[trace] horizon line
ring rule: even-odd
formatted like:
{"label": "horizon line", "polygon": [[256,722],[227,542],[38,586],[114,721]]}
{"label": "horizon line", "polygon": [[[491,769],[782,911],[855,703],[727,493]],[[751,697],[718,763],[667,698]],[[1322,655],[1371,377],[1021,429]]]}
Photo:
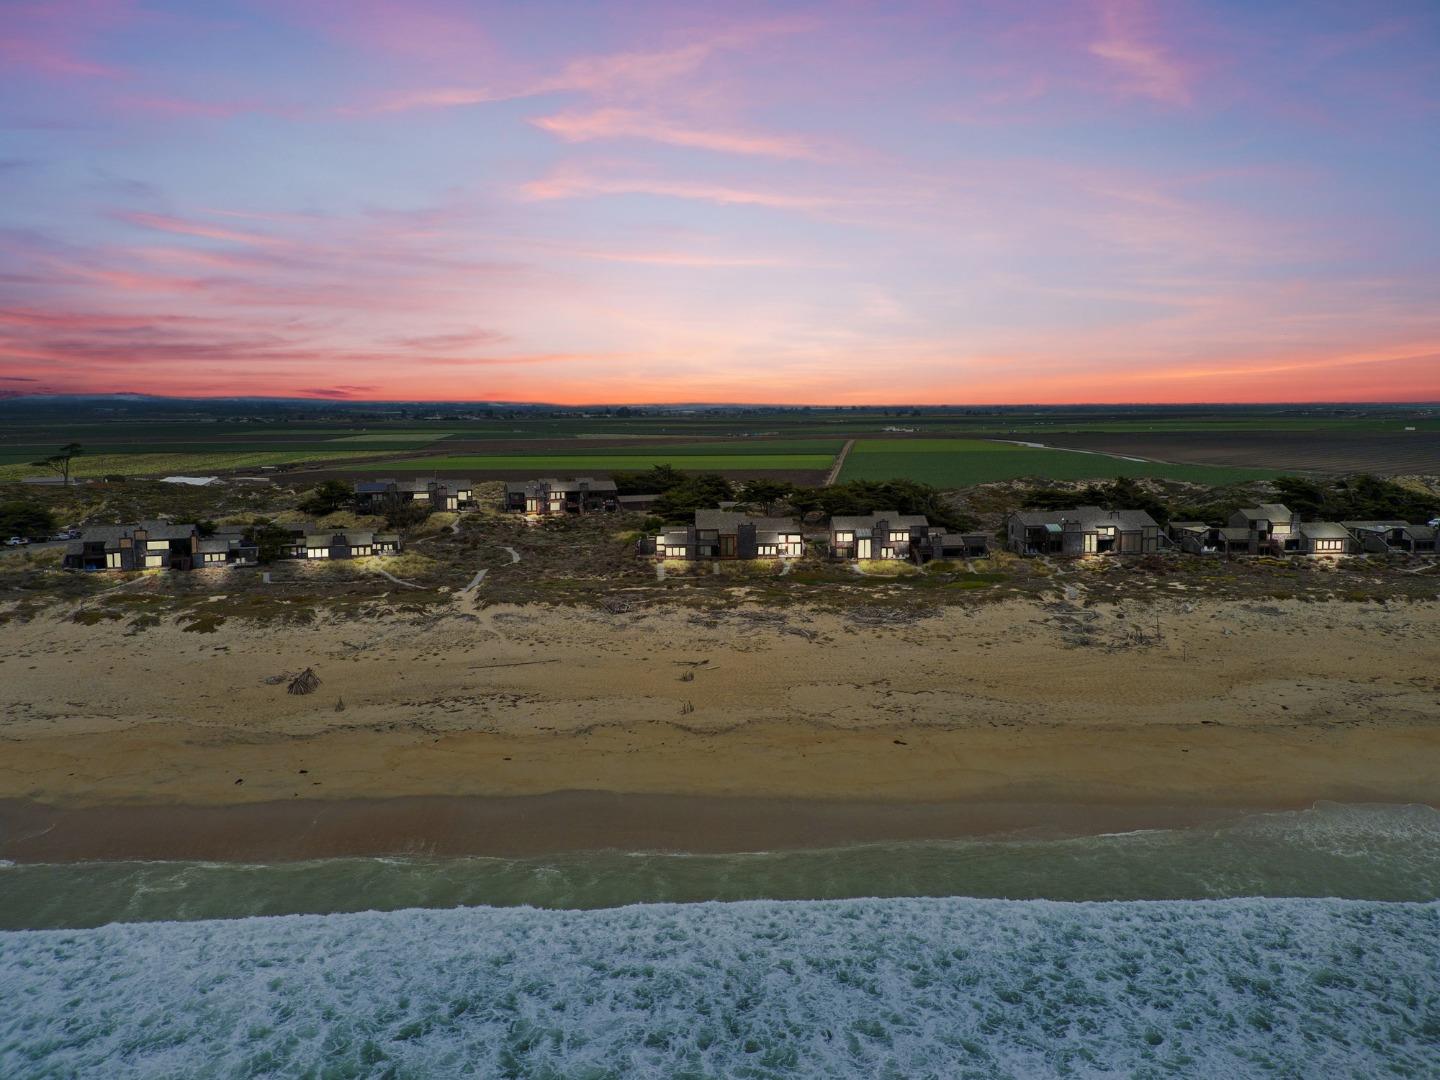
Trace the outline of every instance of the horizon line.
{"label": "horizon line", "polygon": [[849,410],[866,409],[971,409],[1147,407],[1151,408],[1240,407],[1260,408],[1321,407],[1381,407],[1440,408],[1440,399],[1342,400],[1197,400],[1184,402],[1135,400],[1030,402],[915,402],[911,401],[852,403],[741,401],[734,400],[647,402],[623,401],[570,403],[479,398],[415,399],[313,396],[204,394],[173,395],[119,391],[44,393],[11,392],[0,396],[0,406],[29,402],[87,399],[176,402],[250,402],[346,405],[404,405],[543,408],[575,410],[602,408],[676,409],[683,408],[737,408]]}

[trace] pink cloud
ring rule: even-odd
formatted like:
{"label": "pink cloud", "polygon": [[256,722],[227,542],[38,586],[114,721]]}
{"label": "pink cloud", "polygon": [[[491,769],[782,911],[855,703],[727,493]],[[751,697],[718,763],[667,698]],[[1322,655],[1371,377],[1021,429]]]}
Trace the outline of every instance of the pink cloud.
{"label": "pink cloud", "polygon": [[768,37],[798,32],[813,25],[810,19],[792,18],[733,25],[693,42],[667,49],[637,50],[575,58],[550,75],[521,75],[482,85],[449,85],[402,92],[387,96],[378,104],[378,112],[394,112],[425,108],[450,108],[519,99],[560,92],[579,92],[607,100],[652,100],[659,91],[694,73],[718,51],[739,48]]}
{"label": "pink cloud", "polygon": [[717,255],[698,252],[668,251],[629,251],[577,250],[571,253],[578,257],[610,262],[682,267],[711,268],[788,267],[799,265],[796,261],[782,257],[757,255]]}
{"label": "pink cloud", "polygon": [[560,170],[547,177],[523,184],[521,191],[525,198],[539,201],[607,195],[650,195],[710,202],[726,205],[745,205],[784,209],[816,209],[838,205],[842,200],[819,195],[786,193],[703,182],[637,177],[611,177],[595,175],[576,170]]}
{"label": "pink cloud", "polygon": [[132,5],[124,0],[36,0],[32,2],[8,2],[3,9],[3,26],[0,30],[0,68],[29,70],[43,76],[63,80],[111,79],[123,74],[121,69],[86,55],[96,36],[135,17]]}
{"label": "pink cloud", "polygon": [[124,212],[115,216],[132,224],[157,231],[258,246],[283,246],[286,242],[278,238],[258,233],[240,231],[206,223],[168,215],[140,212]]}
{"label": "pink cloud", "polygon": [[820,156],[814,146],[807,140],[795,137],[703,128],[658,117],[639,110],[618,108],[606,108],[584,113],[565,113],[532,119],[536,126],[569,142],[586,142],[601,139],[632,138],[729,153],[787,158],[816,158]]}
{"label": "pink cloud", "polygon": [[1123,93],[1148,98],[1167,105],[1187,105],[1191,103],[1190,76],[1185,66],[1160,45],[1149,40],[1147,10],[1143,0],[1101,0],[1101,13],[1105,37],[1090,43],[1088,51],[1107,62],[1120,78],[1119,87]]}

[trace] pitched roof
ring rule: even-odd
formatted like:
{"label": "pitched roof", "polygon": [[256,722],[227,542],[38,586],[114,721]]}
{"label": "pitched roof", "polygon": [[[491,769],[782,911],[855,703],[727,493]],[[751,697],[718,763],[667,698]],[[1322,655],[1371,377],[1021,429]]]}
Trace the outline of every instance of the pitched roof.
{"label": "pitched roof", "polygon": [[373,544],[375,535],[372,530],[349,530],[337,528],[329,530],[306,534],[305,539],[307,546],[332,546],[339,538],[347,546],[358,546]]}
{"label": "pitched roof", "polygon": [[784,517],[753,517],[747,514],[727,510],[711,509],[696,509],[695,514],[695,525],[697,529],[714,530],[723,533],[732,533],[741,525],[747,524],[754,525],[757,533],[797,532],[801,531],[801,526],[795,519]]}
{"label": "pitched roof", "polygon": [[160,521],[147,521],[141,523],[146,531],[148,540],[172,540],[189,538],[196,530],[196,526],[192,524],[176,524]]}
{"label": "pitched roof", "polygon": [[192,524],[175,524],[153,519],[130,524],[101,526],[89,526],[82,531],[81,541],[88,543],[104,542],[108,544],[115,543],[124,538],[132,538],[136,531],[142,529],[146,532],[148,539],[156,540],[187,539],[197,528]]}
{"label": "pitched roof", "polygon": [[547,478],[506,482],[506,493],[528,493],[544,490],[560,492],[577,492],[584,490],[594,493],[616,492],[616,486],[613,480],[598,480],[587,476],[567,479]]}
{"label": "pitched roof", "polygon": [[929,527],[928,517],[921,515],[904,515],[891,511],[878,511],[865,515],[836,516],[831,518],[830,526],[831,530],[850,530],[858,533],[871,530],[881,521],[886,521],[891,528]]}
{"label": "pitched roof", "polygon": [[1158,528],[1158,524],[1146,511],[1134,509],[1109,511],[1097,506],[1081,506],[1068,509],[1019,511],[1015,515],[1021,524],[1034,527],[1047,526],[1061,526],[1072,522],[1082,531],[1091,531],[1100,527],[1112,526],[1131,531],[1148,528]]}
{"label": "pitched roof", "polygon": [[1311,539],[1350,539],[1350,533],[1342,524],[1334,522],[1308,522],[1299,525],[1298,530],[1302,536]]}
{"label": "pitched roof", "polygon": [[1237,514],[1243,515],[1247,520],[1289,521],[1292,516],[1291,510],[1283,504],[1262,503],[1256,506],[1237,510]]}

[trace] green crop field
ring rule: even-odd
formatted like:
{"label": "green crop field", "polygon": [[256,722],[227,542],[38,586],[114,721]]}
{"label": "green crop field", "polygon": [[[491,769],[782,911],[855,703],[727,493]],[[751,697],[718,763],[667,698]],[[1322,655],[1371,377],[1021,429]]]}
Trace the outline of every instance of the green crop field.
{"label": "green crop field", "polygon": [[904,478],[949,488],[1030,477],[1054,480],[1108,479],[1116,476],[1157,477],[1211,484],[1222,484],[1275,476],[1275,470],[1251,469],[1136,461],[1099,454],[1036,448],[977,439],[917,439],[909,440],[860,440],[847,457],[840,481]]}
{"label": "green crop field", "polygon": [[[318,451],[183,453],[85,454],[74,459],[71,473],[75,478],[91,478],[108,476],[161,477],[168,475],[208,475],[220,472],[323,460],[340,463],[372,455],[374,451]],[[0,465],[0,481],[11,481],[38,475],[51,475],[44,470],[25,463]]]}
{"label": "green crop field", "polygon": [[833,462],[833,453],[760,453],[696,452],[692,450],[680,453],[667,450],[647,452],[624,450],[597,451],[586,453],[525,452],[490,455],[479,454],[414,458],[366,465],[367,470],[379,472],[488,472],[552,470],[564,474],[587,474],[620,471],[641,471],[664,463],[686,470],[710,472],[765,471],[805,472],[827,470]]}

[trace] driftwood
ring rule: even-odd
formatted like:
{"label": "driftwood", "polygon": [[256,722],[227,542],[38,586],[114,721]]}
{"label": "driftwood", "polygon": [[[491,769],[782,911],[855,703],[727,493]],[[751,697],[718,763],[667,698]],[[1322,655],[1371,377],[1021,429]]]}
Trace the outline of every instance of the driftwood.
{"label": "driftwood", "polygon": [[309,694],[316,691],[322,682],[311,668],[307,668],[292,680],[286,691],[291,694]]}
{"label": "driftwood", "polygon": [[546,664],[558,662],[558,659],[539,659],[533,660],[491,663],[487,664],[474,665],[471,670],[480,670],[539,664]]}

